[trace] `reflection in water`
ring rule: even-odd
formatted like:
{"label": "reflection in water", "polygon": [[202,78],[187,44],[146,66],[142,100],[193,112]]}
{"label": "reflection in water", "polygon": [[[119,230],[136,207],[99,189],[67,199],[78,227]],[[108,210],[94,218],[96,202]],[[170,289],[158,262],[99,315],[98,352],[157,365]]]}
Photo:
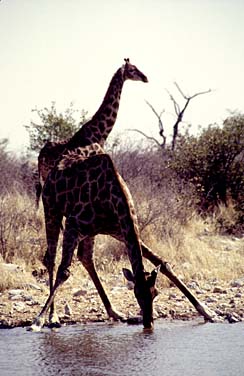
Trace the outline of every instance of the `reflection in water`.
{"label": "reflection in water", "polygon": [[[142,375],[145,369],[152,369],[156,354],[152,353],[149,357],[148,351],[150,347],[149,341],[153,341],[154,333],[146,334],[142,332],[140,327],[126,328],[123,326],[109,326],[91,327],[90,325],[89,329],[83,329],[73,328],[73,333],[69,331],[68,335],[58,332],[46,333],[42,340],[42,343],[39,349],[40,354],[39,359],[49,360],[52,368],[58,374],[64,370],[73,375],[124,375],[128,373],[134,375],[138,372]],[[145,353],[148,353],[143,362],[140,361]],[[40,361],[39,368],[43,367]]]}
{"label": "reflection in water", "polygon": [[46,330],[41,333],[30,333],[21,328],[10,330],[0,330],[0,376],[27,376],[31,375],[42,376],[48,375],[91,376],[115,375],[120,376],[124,375],[161,376],[165,375],[210,376],[214,375],[229,376],[238,376],[243,374],[244,339],[243,332],[244,327],[243,323],[233,325],[217,324],[194,325],[193,323],[174,323],[156,322],[154,333],[143,333],[141,326],[129,326],[120,324],[114,325],[107,324],[80,326],[62,328],[57,331]]}

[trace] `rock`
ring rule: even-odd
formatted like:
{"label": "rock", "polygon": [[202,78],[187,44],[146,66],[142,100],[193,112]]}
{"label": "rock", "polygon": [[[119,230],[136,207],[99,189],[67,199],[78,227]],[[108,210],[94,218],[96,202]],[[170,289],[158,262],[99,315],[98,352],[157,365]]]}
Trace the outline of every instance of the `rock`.
{"label": "rock", "polygon": [[226,316],[226,320],[230,323],[236,323],[241,321],[241,317],[240,319],[238,315],[234,313],[232,314],[228,313]]}
{"label": "rock", "polygon": [[40,304],[36,301],[32,299],[31,301],[27,301],[26,304],[26,305],[31,306],[38,305]]}
{"label": "rock", "polygon": [[170,308],[169,313],[172,317],[173,319],[175,317],[176,313],[177,312],[173,309],[171,309]]}
{"label": "rock", "polygon": [[196,294],[201,295],[205,293],[203,290],[198,289],[197,291],[196,289]]}
{"label": "rock", "polygon": [[213,290],[213,293],[216,293],[227,294],[227,290],[222,288],[219,286],[215,286]]}
{"label": "rock", "polygon": [[20,289],[12,289],[8,291],[10,297],[11,297],[24,294],[24,290]]}
{"label": "rock", "polygon": [[14,302],[13,304],[13,308],[18,312],[22,312],[24,311],[26,307],[24,303],[22,302]]}
{"label": "rock", "polygon": [[238,298],[242,298],[242,294],[239,292],[235,294],[235,297]]}
{"label": "rock", "polygon": [[193,289],[195,290],[199,288],[199,284],[195,281],[190,281],[192,282],[188,282],[187,285],[188,288]]}
{"label": "rock", "polygon": [[40,291],[42,291],[42,288],[39,286],[35,284],[31,283],[24,283],[24,287],[35,290]]}
{"label": "rock", "polygon": [[218,300],[215,298],[211,297],[207,297],[205,301],[207,302],[205,303],[216,303]]}
{"label": "rock", "polygon": [[212,289],[210,284],[205,284],[204,286],[204,290],[209,292],[209,291],[213,290]]}
{"label": "rock", "polygon": [[11,272],[23,271],[24,270],[17,265],[18,264],[6,263],[0,263],[0,267],[5,270]]}
{"label": "rock", "polygon": [[65,315],[67,316],[71,316],[72,314],[72,310],[69,304],[70,303],[66,303],[64,309]]}
{"label": "rock", "polygon": [[21,295],[12,295],[14,296],[10,296],[9,299],[12,301],[16,301],[23,300],[23,296]]}
{"label": "rock", "polygon": [[75,297],[84,296],[88,293],[86,292],[88,291],[81,289],[78,290],[73,293],[74,298]]}
{"label": "rock", "polygon": [[29,302],[33,300],[33,299],[31,295],[24,295],[21,297],[25,300],[23,301],[28,301]]}
{"label": "rock", "polygon": [[232,281],[230,285],[232,286],[230,287],[239,287],[237,288],[244,286],[244,278],[239,278],[241,279],[234,280]]}

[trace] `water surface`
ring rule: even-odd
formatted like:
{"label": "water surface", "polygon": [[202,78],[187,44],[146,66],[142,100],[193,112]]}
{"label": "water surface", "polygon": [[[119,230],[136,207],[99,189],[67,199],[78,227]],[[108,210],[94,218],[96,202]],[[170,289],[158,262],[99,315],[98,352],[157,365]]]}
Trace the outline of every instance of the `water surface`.
{"label": "water surface", "polygon": [[19,328],[0,331],[0,376],[27,376],[31,375],[40,376],[50,375],[97,376],[109,375],[124,376],[144,375],[157,376],[170,375],[205,376],[244,376],[244,323],[232,324],[202,324],[195,322],[174,322],[156,321],[154,333],[144,333],[141,326],[128,326],[124,324],[96,324],[68,327],[64,327],[56,331],[45,330],[40,333],[27,332],[25,328]]}

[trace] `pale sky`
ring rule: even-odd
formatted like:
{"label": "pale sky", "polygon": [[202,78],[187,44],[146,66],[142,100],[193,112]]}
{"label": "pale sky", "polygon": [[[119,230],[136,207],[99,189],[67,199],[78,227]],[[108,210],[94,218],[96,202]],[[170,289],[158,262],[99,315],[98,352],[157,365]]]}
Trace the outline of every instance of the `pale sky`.
{"label": "pale sky", "polygon": [[33,117],[32,109],[48,107],[55,101],[58,111],[63,112],[73,101],[75,109],[87,109],[89,117],[93,115],[101,103],[113,74],[123,63],[123,58],[128,57],[148,78],[150,83],[126,82],[123,89],[118,118],[113,133],[135,127],[151,136],[157,137],[158,127],[156,118],[144,101],[149,101],[159,113],[164,108],[167,113],[162,117],[166,130],[169,134],[174,120],[172,103],[165,89],[169,90],[182,105],[184,105],[173,84],[175,80],[185,93],[190,95],[211,88],[213,92],[194,99],[186,112],[185,121],[191,123],[195,128],[199,125],[205,126],[215,122],[220,124],[228,115],[228,109],[243,111],[244,71],[244,0],[65,0],[0,0],[0,9],[0,138],[9,138],[11,148],[19,151],[24,149],[28,142],[28,135],[23,125],[28,124]]}

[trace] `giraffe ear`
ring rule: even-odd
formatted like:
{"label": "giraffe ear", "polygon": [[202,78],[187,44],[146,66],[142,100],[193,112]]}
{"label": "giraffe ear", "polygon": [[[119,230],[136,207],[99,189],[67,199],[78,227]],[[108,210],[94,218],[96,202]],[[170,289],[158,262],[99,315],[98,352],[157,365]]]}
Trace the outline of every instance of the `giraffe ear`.
{"label": "giraffe ear", "polygon": [[135,279],[133,274],[129,269],[125,268],[122,269],[125,279],[126,277],[127,281],[135,283]]}
{"label": "giraffe ear", "polygon": [[162,265],[158,265],[151,273],[149,279],[148,277],[148,281],[151,288],[152,287],[155,285],[158,273],[159,273],[161,266]]}

